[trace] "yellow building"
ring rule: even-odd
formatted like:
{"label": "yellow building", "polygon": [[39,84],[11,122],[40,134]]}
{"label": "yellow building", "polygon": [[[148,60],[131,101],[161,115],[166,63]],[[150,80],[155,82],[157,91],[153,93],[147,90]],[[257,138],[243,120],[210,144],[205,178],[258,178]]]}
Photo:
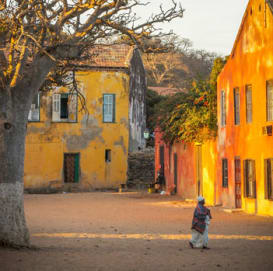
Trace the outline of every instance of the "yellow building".
{"label": "yellow building", "polygon": [[[143,133],[146,127],[145,114],[145,99],[146,85],[145,72],[138,49],[127,45],[97,45],[92,52],[93,57],[88,61],[81,62],[77,68],[76,77],[81,95],[69,92],[66,88],[57,88],[48,93],[38,95],[32,103],[27,131],[24,180],[26,189],[32,191],[49,191],[57,188],[87,190],[99,188],[114,188],[127,181],[127,164],[128,152],[144,147]],[[86,110],[81,110],[82,97],[86,103]]]}
{"label": "yellow building", "polygon": [[232,52],[228,61],[218,78],[218,138],[217,149],[218,153],[217,170],[218,181],[216,188],[216,202],[230,208],[241,208],[250,213],[265,215],[273,215],[273,139],[272,135],[273,115],[273,0],[250,0],[244,15]]}

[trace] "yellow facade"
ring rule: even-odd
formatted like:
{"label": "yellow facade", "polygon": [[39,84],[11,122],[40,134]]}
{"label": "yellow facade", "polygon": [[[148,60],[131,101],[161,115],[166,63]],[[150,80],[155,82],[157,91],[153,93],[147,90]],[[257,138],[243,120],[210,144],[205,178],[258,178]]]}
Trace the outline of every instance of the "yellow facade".
{"label": "yellow facade", "polygon": [[[266,170],[265,159],[269,159],[273,158],[273,137],[265,131],[265,126],[272,127],[273,121],[267,118],[267,106],[269,97],[267,97],[267,84],[273,80],[273,16],[270,4],[272,5],[272,1],[250,0],[246,11],[231,55],[226,65],[218,78],[218,117],[219,121],[218,142],[218,153],[217,174],[218,178],[216,202],[228,207],[235,208],[235,192],[236,188],[235,179],[236,178],[235,159],[240,161],[237,166],[237,178],[241,183],[241,195],[242,201],[241,206],[246,212],[264,215],[273,215],[273,199],[268,199],[266,195],[268,192],[268,182],[265,174]],[[247,169],[245,165],[248,160],[254,161],[254,173],[255,185],[256,195],[251,197],[246,184],[246,179],[248,176]],[[247,100],[246,93],[247,89],[252,89],[252,120],[247,119]],[[222,187],[223,172],[222,167],[222,159],[227,159],[228,163],[228,187]],[[235,123],[235,112],[234,91],[238,91],[239,98],[239,122]],[[226,97],[225,103],[226,109],[226,125],[221,122],[224,109],[221,105],[221,91]]]}
{"label": "yellow facade", "polygon": [[[202,186],[203,196],[206,200],[206,204],[209,205],[215,205],[215,198],[216,190],[215,192],[217,178],[215,169],[216,167],[217,156],[216,145],[216,141],[212,140],[203,143],[201,148],[202,150]],[[197,147],[196,145],[195,148]]]}
{"label": "yellow facade", "polygon": [[[127,161],[129,138],[129,77],[128,73],[121,71],[112,71],[91,70],[77,72],[76,76],[79,83],[80,90],[86,101],[86,106],[89,112],[80,111],[81,106],[79,96],[77,103],[78,110],[76,122],[52,122],[52,93],[45,94],[40,96],[40,122],[29,122],[27,130],[25,164],[25,188],[30,189],[38,189],[62,187],[64,185],[73,185],[64,182],[64,154],[69,153],[79,153],[79,175],[78,186],[83,189],[106,188],[116,187],[120,184],[126,182]],[[116,103],[115,106],[115,123],[103,123],[103,94],[115,94]],[[105,155],[106,150],[111,150],[111,161],[106,162]],[[61,88],[55,90],[54,93],[67,93],[67,90]]]}

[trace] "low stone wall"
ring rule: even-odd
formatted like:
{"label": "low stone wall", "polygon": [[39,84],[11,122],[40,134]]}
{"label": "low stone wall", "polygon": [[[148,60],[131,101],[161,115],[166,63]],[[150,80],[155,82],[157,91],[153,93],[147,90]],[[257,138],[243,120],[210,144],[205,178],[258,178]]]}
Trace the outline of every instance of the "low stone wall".
{"label": "low stone wall", "polygon": [[154,181],[154,148],[148,148],[143,150],[135,152],[129,154],[128,161],[127,183],[128,188],[138,188],[140,189],[145,188],[151,183]]}

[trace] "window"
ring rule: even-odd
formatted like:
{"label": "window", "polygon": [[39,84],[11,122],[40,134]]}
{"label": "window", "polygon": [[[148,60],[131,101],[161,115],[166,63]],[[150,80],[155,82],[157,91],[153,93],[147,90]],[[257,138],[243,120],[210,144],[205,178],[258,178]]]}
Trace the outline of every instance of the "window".
{"label": "window", "polygon": [[63,93],[61,94],[53,94],[52,113],[52,120],[55,122],[76,122],[77,120],[77,94]]}
{"label": "window", "polygon": [[245,197],[252,198],[256,198],[256,185],[255,166],[255,161],[253,160],[244,160],[244,175],[245,193]]}
{"label": "window", "polygon": [[222,186],[224,187],[228,187],[228,160],[226,159],[222,159]]}
{"label": "window", "polygon": [[247,123],[251,123],[252,121],[252,87],[251,85],[247,85],[246,88],[246,121]]}
{"label": "window", "polygon": [[239,88],[234,88],[233,93],[234,91],[234,121],[235,125],[239,125],[240,123],[240,97]]}
{"label": "window", "polygon": [[109,162],[107,163],[111,162],[111,150],[110,149],[106,149],[105,152],[105,162]]}
{"label": "window", "polygon": [[226,124],[226,100],[225,91],[222,90],[221,93],[221,126],[225,126]]}
{"label": "window", "polygon": [[265,159],[265,198],[268,199],[273,200],[273,158],[269,158],[271,159]]}
{"label": "window", "polygon": [[37,93],[34,98],[31,105],[31,108],[28,115],[28,121],[40,121],[40,95],[41,94]]}
{"label": "window", "polygon": [[273,121],[273,80],[266,82],[266,101],[267,107],[266,105],[267,115],[267,121]]}
{"label": "window", "polygon": [[104,94],[103,97],[103,122],[110,123],[116,122],[115,121],[115,94]]}

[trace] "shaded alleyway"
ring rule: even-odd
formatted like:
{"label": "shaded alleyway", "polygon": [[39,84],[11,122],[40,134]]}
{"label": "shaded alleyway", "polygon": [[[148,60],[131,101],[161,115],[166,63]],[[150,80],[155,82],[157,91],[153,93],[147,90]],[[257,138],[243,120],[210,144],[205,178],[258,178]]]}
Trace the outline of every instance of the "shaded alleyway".
{"label": "shaded alleyway", "polygon": [[193,208],[193,204],[180,202],[179,198],[137,193],[79,193],[75,194],[33,195],[25,195],[25,209],[32,242],[38,248],[34,250],[8,250],[0,249],[0,271],[27,270],[61,270],[163,270],[272,270],[273,262],[273,218],[253,216],[242,213],[229,214],[222,211],[219,207],[212,209],[213,220],[209,231],[211,239],[209,244],[212,250],[193,250],[188,247],[188,241]]}

